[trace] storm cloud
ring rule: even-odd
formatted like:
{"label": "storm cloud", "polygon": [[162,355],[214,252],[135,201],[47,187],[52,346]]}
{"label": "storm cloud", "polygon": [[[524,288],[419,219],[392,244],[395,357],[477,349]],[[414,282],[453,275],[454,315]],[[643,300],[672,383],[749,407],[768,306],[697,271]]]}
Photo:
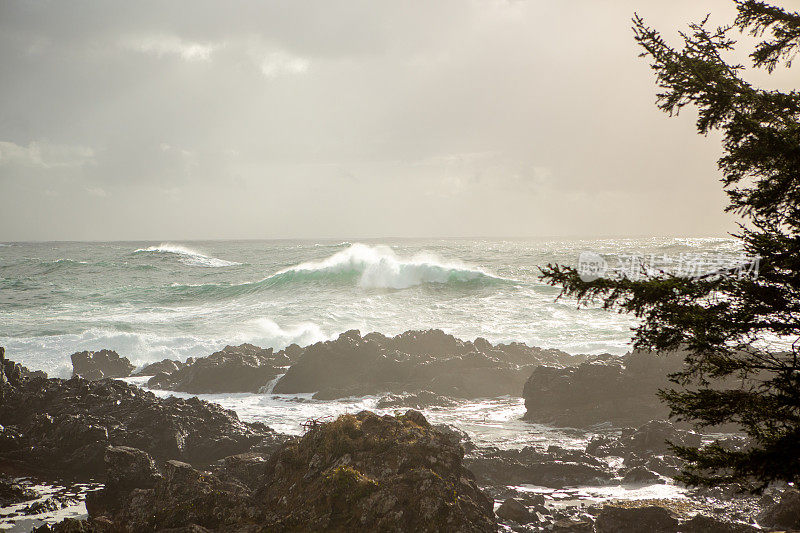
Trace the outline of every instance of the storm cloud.
{"label": "storm cloud", "polygon": [[[712,12],[712,24],[733,21],[733,3],[724,0],[698,1],[493,1],[381,2],[365,1],[332,2],[1,2],[0,14],[0,240],[73,240],[429,236],[721,235],[734,228],[735,219],[721,213],[725,203],[715,162],[720,153],[718,136],[697,137],[691,112],[671,120],[656,109],[654,77],[633,42],[629,21],[635,10],[672,39],[678,30]],[[750,70],[746,75],[757,83],[786,88],[797,82],[796,73],[783,70],[771,76]]]}

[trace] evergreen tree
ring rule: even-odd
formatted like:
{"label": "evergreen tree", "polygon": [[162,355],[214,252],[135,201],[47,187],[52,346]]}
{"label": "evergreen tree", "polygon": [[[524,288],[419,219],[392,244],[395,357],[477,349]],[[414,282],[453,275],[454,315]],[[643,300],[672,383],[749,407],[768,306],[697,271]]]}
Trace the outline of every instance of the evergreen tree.
{"label": "evergreen tree", "polygon": [[790,67],[792,58],[800,51],[800,14],[756,0],[735,0],[738,14],[733,25],[710,29],[707,18],[681,34],[682,46],[675,49],[637,15],[633,18],[635,39],[657,75],[657,107],[674,116],[687,104],[698,111],[697,130],[703,135],[715,130],[722,133],[724,153],[718,164],[729,203],[726,210],[742,216],[737,237],[749,257],[760,257],[758,276],[736,276],[734,269],[716,275],[691,277],[666,273],[584,280],[576,267],[552,264],[542,269],[542,280],[562,287],[561,295],[575,297],[581,305],[601,301],[605,308],[633,314],[641,320],[633,336],[634,347],[663,353],[681,349],[685,355],[683,370],[670,376],[675,387],[658,392],[676,419],[692,422],[700,428],[729,423],[737,424],[749,437],[749,445],[743,449],[728,449],[717,442],[699,448],[673,447],[688,464],[679,479],[692,486],[743,483],[757,491],[774,480],[800,481],[800,197],[800,94],[795,90],[785,92],[756,88],[744,79],[744,67],[723,59],[736,43],[730,36],[737,29],[755,36],[758,43],[750,56],[754,66],[772,72],[780,63]]}

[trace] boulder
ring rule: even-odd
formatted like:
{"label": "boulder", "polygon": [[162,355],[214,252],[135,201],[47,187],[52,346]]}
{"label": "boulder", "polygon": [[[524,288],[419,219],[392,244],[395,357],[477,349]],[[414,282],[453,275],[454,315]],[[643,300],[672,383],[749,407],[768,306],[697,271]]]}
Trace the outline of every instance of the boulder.
{"label": "boulder", "polygon": [[282,352],[274,353],[272,349],[262,349],[250,344],[243,344],[239,346],[229,346],[207,357],[195,359],[173,369],[171,365],[162,361],[157,367],[147,367],[147,372],[153,372],[153,377],[147,382],[150,388],[172,390],[196,394],[203,393],[256,392],[284,371],[284,367],[290,363],[290,359]]}
{"label": "boulder", "polygon": [[154,376],[160,373],[171,374],[187,365],[179,361],[164,359],[161,361],[152,363],[145,366],[134,374],[136,376]]}
{"label": "boulder", "polygon": [[800,492],[796,489],[790,488],[783,491],[778,502],[768,506],[757,517],[757,521],[761,526],[769,528],[793,529],[800,529]]}
{"label": "boulder", "polygon": [[630,454],[635,454],[644,456],[670,454],[669,442],[682,446],[699,447],[702,443],[703,436],[695,432],[677,428],[674,424],[666,420],[652,420],[635,429],[629,428],[624,429],[619,437],[613,438],[602,436],[592,438],[586,448],[586,452],[599,457],[608,456],[617,456],[624,457]]}
{"label": "boulder", "polygon": [[524,504],[520,500],[513,498],[508,498],[500,505],[495,514],[502,520],[510,520],[520,524],[527,524],[537,520],[536,516],[532,514]]}
{"label": "boulder", "polygon": [[624,471],[622,480],[624,484],[662,484],[666,482],[656,473],[643,466],[637,466]]}
{"label": "boulder", "polygon": [[106,378],[121,378],[128,377],[135,368],[127,358],[119,356],[117,352],[105,349],[98,351],[89,351],[77,352],[71,355],[73,370],[72,377],[79,376],[89,380],[98,380]]}
{"label": "boulder", "polygon": [[684,360],[679,353],[660,356],[639,350],[621,357],[607,356],[594,356],[586,362],[573,367],[539,366],[532,372],[523,389],[526,408],[524,419],[568,427],[587,427],[603,423],[610,423],[617,426],[638,425],[652,419],[665,419],[670,412],[656,395],[657,390],[668,385],[667,375],[681,368]]}
{"label": "boulder", "polygon": [[578,450],[566,450],[552,445],[547,451],[542,451],[530,446],[519,449],[500,449],[493,447],[479,447],[470,452],[464,462],[482,484],[495,485],[512,485],[529,484],[557,488],[584,485],[606,485],[614,482],[615,474],[605,463]]}
{"label": "boulder", "polygon": [[6,507],[18,503],[31,500],[39,497],[37,492],[21,485],[5,475],[0,475],[0,507]]}
{"label": "boulder", "polygon": [[135,448],[123,446],[109,446],[105,452],[105,464],[106,472],[104,489],[87,494],[86,501],[86,508],[90,515],[97,516],[107,514],[118,508],[134,489],[143,489],[152,488],[161,477],[152,459],[147,453]]}
{"label": "boulder", "polygon": [[678,533],[678,521],[667,509],[658,506],[624,507],[613,505],[605,505],[600,512],[596,520],[595,527],[597,533],[638,533],[644,531],[651,533]]}
{"label": "boulder", "polygon": [[463,449],[430,425],[422,414],[412,410],[398,417],[378,415],[366,411],[353,415],[342,415],[334,422],[317,425],[299,440],[287,443],[270,458],[263,486],[254,497],[268,509],[276,530],[397,531],[438,531],[493,532],[497,530],[492,503],[478,488],[471,474],[463,465]]}

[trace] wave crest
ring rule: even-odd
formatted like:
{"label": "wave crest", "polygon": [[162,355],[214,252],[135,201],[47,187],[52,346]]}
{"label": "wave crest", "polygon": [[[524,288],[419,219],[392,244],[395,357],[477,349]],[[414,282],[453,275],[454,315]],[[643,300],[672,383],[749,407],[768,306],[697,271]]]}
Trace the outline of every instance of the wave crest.
{"label": "wave crest", "polygon": [[185,264],[193,266],[210,267],[226,267],[240,265],[241,263],[229,261],[205,255],[199,252],[184,246],[170,243],[161,243],[160,245],[142,249],[137,249],[132,253],[156,253],[171,254],[177,256],[179,260]]}
{"label": "wave crest", "polygon": [[303,263],[277,272],[263,281],[310,280],[336,278],[355,281],[363,288],[380,288],[403,289],[422,284],[500,280],[504,279],[462,262],[446,261],[432,254],[421,253],[408,258],[399,257],[391,248],[382,245],[371,246],[356,243],[343,250],[321,261]]}

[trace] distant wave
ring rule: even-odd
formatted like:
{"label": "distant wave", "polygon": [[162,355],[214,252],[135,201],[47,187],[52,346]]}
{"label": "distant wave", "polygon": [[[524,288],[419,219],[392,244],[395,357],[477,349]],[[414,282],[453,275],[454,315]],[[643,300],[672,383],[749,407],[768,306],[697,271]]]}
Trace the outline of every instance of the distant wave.
{"label": "distant wave", "polygon": [[52,261],[48,262],[51,264],[63,264],[67,265],[72,264],[88,264],[88,262],[86,261],[82,261],[65,258],[61,259],[59,259]]}
{"label": "distant wave", "polygon": [[388,246],[372,246],[356,243],[343,250],[321,261],[302,263],[275,273],[264,280],[274,282],[321,280],[327,279],[354,280],[360,287],[403,289],[422,284],[435,283],[441,284],[462,282],[504,280],[478,268],[469,266],[461,262],[447,262],[432,254],[417,254],[409,258],[400,257]]}
{"label": "distant wave", "polygon": [[171,254],[177,256],[180,261],[188,265],[206,267],[226,267],[240,265],[241,263],[229,261],[205,255],[199,252],[183,246],[169,243],[163,243],[159,245],[136,250],[132,253],[154,253]]}
{"label": "distant wave", "polygon": [[342,241],[344,242],[334,243],[315,243],[314,246],[317,247],[327,247],[338,248],[352,245],[353,244],[348,241]]}

